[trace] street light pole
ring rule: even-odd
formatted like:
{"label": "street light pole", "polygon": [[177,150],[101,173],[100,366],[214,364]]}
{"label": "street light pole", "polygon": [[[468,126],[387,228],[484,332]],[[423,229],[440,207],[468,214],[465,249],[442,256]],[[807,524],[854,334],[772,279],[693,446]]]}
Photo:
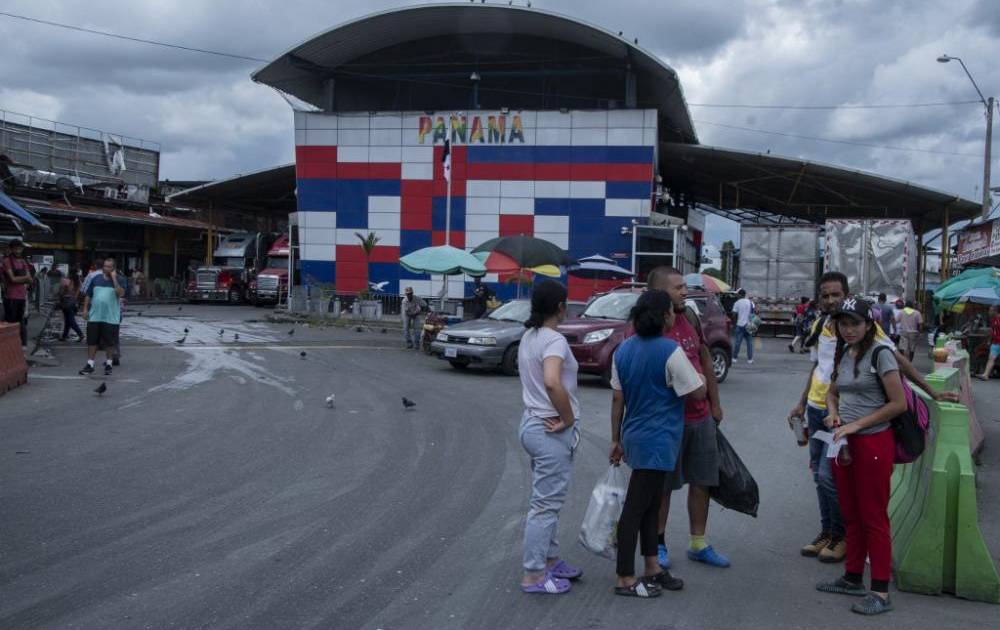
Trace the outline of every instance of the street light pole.
{"label": "street light pole", "polygon": [[986,221],[991,211],[991,194],[990,190],[991,168],[991,153],[993,112],[995,101],[992,96],[987,99],[981,91],[961,58],[943,54],[936,59],[940,63],[947,63],[953,60],[957,60],[972,83],[986,109],[986,135],[984,169],[982,196],[982,219]]}

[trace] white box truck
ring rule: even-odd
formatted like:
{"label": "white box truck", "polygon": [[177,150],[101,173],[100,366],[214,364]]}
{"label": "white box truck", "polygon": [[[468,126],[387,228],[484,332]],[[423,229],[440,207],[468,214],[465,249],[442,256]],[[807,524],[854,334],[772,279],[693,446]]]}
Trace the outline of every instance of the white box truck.
{"label": "white box truck", "polygon": [[899,298],[907,300],[916,298],[917,258],[917,244],[912,224],[909,220],[887,219],[831,219],[826,221],[824,271],[842,271],[847,277],[852,293],[874,298],[880,293],[886,293],[890,301]]}

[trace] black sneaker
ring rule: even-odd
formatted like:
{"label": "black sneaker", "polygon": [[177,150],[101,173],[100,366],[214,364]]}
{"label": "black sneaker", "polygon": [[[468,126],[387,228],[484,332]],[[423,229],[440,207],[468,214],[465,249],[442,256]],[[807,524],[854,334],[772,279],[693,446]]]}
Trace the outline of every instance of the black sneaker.
{"label": "black sneaker", "polygon": [[104,375],[109,377],[112,373],[112,366],[108,364],[104,364]]}
{"label": "black sneaker", "polygon": [[93,374],[95,370],[94,366],[90,365],[91,364],[86,364],[78,373],[81,375],[88,375]]}

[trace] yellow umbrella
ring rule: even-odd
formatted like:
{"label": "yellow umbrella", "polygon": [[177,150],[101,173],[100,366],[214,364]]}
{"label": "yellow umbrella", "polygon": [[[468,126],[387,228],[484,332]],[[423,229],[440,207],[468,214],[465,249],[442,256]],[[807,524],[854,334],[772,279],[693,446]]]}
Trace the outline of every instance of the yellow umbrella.
{"label": "yellow umbrella", "polygon": [[558,266],[547,264],[529,268],[529,270],[535,273],[550,277],[558,278],[562,275]]}

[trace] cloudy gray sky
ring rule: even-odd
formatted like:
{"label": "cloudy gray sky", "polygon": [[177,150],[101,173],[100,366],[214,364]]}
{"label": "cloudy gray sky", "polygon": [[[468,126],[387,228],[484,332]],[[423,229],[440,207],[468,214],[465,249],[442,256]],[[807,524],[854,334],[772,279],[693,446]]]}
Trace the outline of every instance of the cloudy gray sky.
{"label": "cloudy gray sky", "polygon": [[[739,109],[696,106],[700,104],[840,105],[948,102],[976,99],[975,91],[957,63],[934,63],[940,53],[963,57],[987,97],[998,92],[1000,65],[990,61],[1000,50],[1000,1],[988,0],[620,0],[613,1],[533,0],[533,6],[571,15],[633,37],[678,70],[702,142],[826,162],[904,179],[977,199],[980,194],[985,124],[982,105],[895,109]],[[163,146],[161,177],[175,179],[212,179],[293,160],[292,114],[287,104],[271,89],[251,83],[249,75],[259,64],[83,34],[0,16],[0,108],[157,141]],[[374,11],[415,3],[396,0],[227,0],[91,0],[87,3],[50,0],[5,0],[0,11],[128,35],[269,59],[321,30]],[[854,146],[761,133],[767,131],[922,150],[918,152]],[[733,224],[721,220],[710,223],[708,241],[718,244],[735,233]]]}

